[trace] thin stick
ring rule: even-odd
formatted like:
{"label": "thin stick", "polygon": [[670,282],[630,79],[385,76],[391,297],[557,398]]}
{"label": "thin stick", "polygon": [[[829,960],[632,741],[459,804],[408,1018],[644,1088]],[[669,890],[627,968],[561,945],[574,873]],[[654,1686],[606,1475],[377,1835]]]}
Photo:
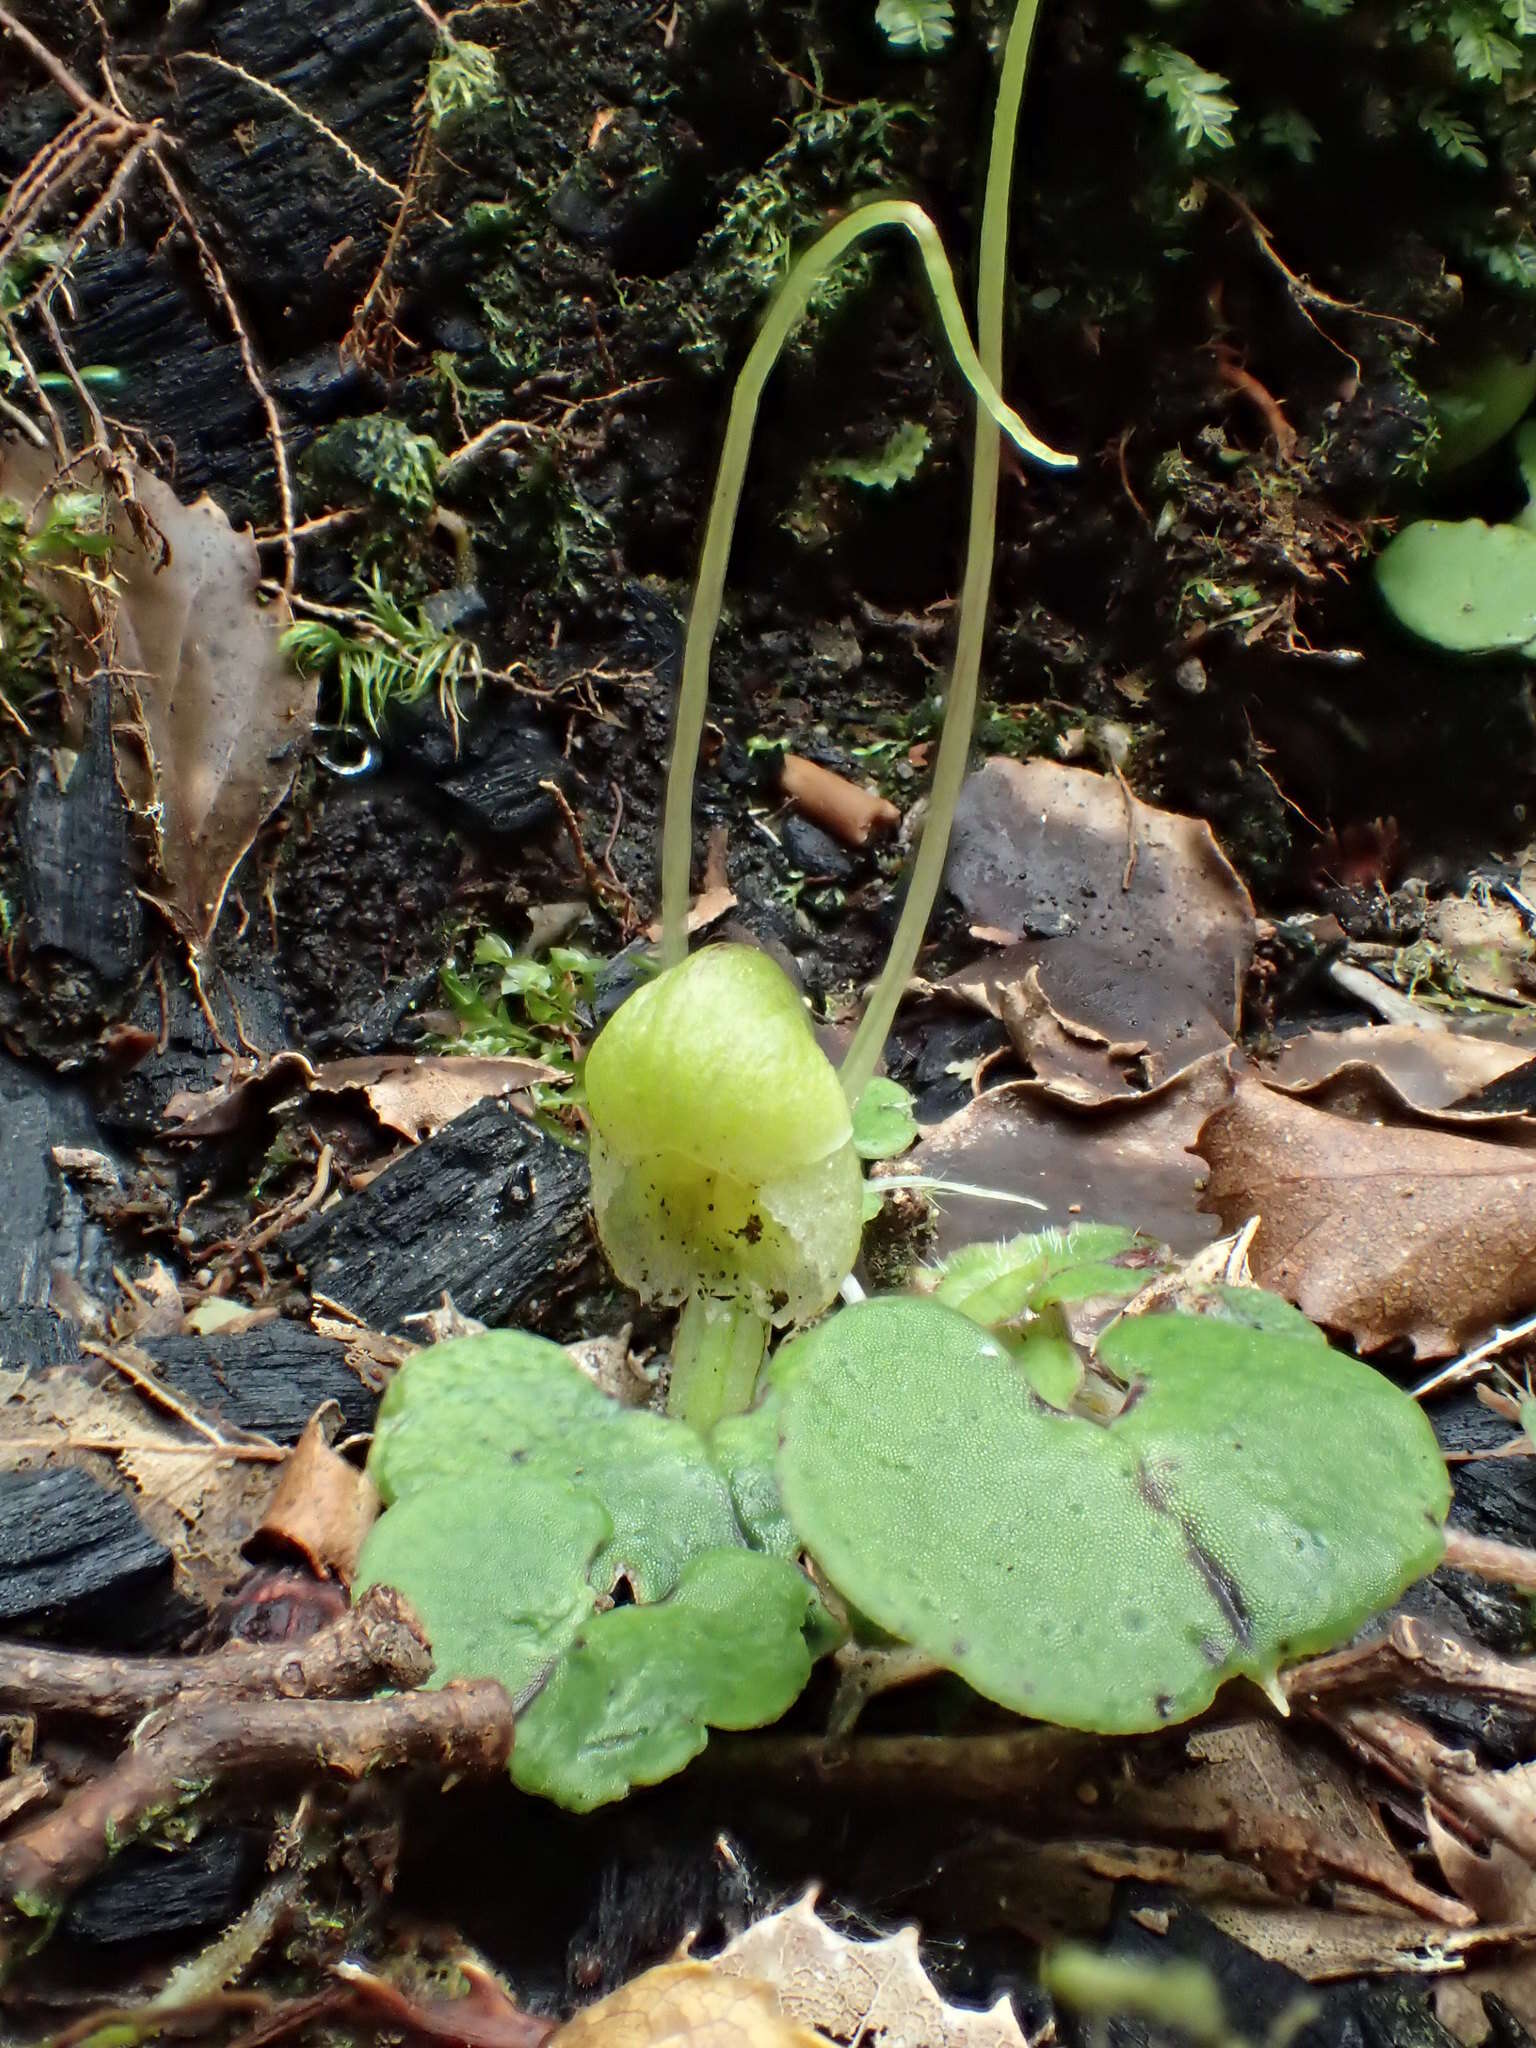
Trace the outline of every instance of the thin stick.
{"label": "thin stick", "polygon": [[191,239],[205,277],[230,322],[246,378],[263,410],[274,457],[284,548],[283,596],[291,595],[296,575],[296,552],[292,537],[295,521],[293,496],[287,450],[275,404],[258,369],[251,341],[219,261],[203,235],[175,179],[157,152],[150,152],[150,160]]}
{"label": "thin stick", "polygon": [[386,1768],[429,1763],[448,1775],[492,1776],[504,1766],[512,1745],[513,1703],[497,1680],[449,1684],[440,1691],[399,1693],[362,1702],[317,1700],[188,1701],[150,1724],[114,1766],[69,1795],[60,1806],[0,1845],[0,1899],[26,1904],[24,1925],[35,1937],[37,1908],[57,1905],[147,1825],[199,1804],[216,1784],[326,1776],[353,1784]]}
{"label": "thin stick", "polygon": [[177,54],[173,61],[193,61],[217,68],[240,79],[255,90],[272,98],[303,123],[327,140],[362,177],[401,200],[405,197],[403,189],[372,166],[335,131],[322,120],[279,88],[242,67],[207,51],[184,51]]}
{"label": "thin stick", "polygon": [[1412,1390],[1412,1397],[1421,1400],[1476,1374],[1483,1365],[1511,1345],[1529,1336],[1536,1335],[1536,1314],[1508,1328],[1496,1328],[1488,1338],[1432,1374]]}
{"label": "thin stick", "polygon": [[1536,1551],[1494,1539],[1481,1537],[1459,1528],[1447,1528],[1444,1563],[1447,1567],[1458,1569],[1493,1583],[1504,1584],[1526,1593],[1536,1593]]}
{"label": "thin stick", "polygon": [[0,1711],[73,1714],[114,1721],[134,1721],[150,1710],[193,1695],[226,1700],[263,1697],[275,1691],[315,1698],[351,1696],[386,1686],[404,1690],[426,1682],[433,1664],[415,1615],[394,1589],[373,1585],[356,1606],[303,1641],[260,1645],[235,1641],[205,1656],[142,1657],[94,1655],[18,1643],[0,1643]]}
{"label": "thin stick", "polygon": [[168,1388],[149,1375],[132,1360],[109,1347],[82,1339],[81,1350],[88,1355],[99,1358],[112,1367],[152,1404],[158,1406],[217,1448],[227,1448],[229,1440],[182,1401]]}

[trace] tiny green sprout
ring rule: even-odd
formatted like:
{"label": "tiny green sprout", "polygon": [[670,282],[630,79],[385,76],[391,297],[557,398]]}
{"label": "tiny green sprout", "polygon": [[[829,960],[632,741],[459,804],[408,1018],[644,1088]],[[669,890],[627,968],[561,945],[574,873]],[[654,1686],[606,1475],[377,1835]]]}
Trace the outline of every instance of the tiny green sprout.
{"label": "tiny green sprout", "polygon": [[820,1049],[794,985],[771,959],[747,946],[710,947],[660,974],[628,999],[599,1034],[586,1061],[585,1084],[592,1129],[592,1196],[600,1237],[616,1274],[652,1302],[686,1307],[673,1359],[672,1410],[701,1426],[748,1403],[770,1325],[804,1320],[830,1305],[857,1255],[862,1219],[862,1183],[850,1112],[836,1073]]}

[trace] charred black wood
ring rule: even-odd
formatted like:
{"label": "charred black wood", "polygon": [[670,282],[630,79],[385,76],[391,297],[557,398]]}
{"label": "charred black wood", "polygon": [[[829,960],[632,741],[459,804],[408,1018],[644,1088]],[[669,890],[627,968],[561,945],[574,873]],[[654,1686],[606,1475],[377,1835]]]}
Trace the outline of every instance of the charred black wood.
{"label": "charred black wood", "polygon": [[137,890],[142,864],[114,764],[111,731],[110,683],[103,678],[92,693],[86,739],[65,781],[60,781],[56,756],[39,749],[33,755],[20,819],[19,836],[29,945],[34,949],[53,949],[84,963],[109,982],[126,981],[142,962],[145,942],[144,914]]}
{"label": "charred black wood", "polygon": [[400,1330],[405,1318],[437,1306],[446,1290],[461,1311],[492,1324],[538,1319],[577,1270],[589,1250],[586,1210],[588,1175],[584,1157],[554,1141],[500,1103],[484,1103],[455,1120],[336,1208],[300,1226],[282,1241],[313,1289],[346,1306],[376,1329]]}
{"label": "charred black wood", "polygon": [[309,1418],[323,1405],[333,1401],[341,1410],[345,1430],[353,1432],[370,1428],[378,1398],[348,1365],[344,1345],[292,1321],[281,1320],[234,1333],[167,1336],[144,1341],[143,1348],[155,1362],[160,1377],[203,1418],[255,1432],[284,1444],[296,1442]]}
{"label": "charred black wood", "polygon": [[145,1530],[128,1499],[74,1467],[0,1474],[0,1622],[53,1632],[63,1629],[99,1642],[134,1642],[139,1634],[137,1612],[149,1596],[169,1585],[172,1553]]}
{"label": "charred black wood", "polygon": [[0,1054],[0,1307],[47,1305],[56,1270],[81,1279],[86,1286],[111,1288],[112,1250],[54,1159],[55,1146],[105,1150],[101,1133],[85,1101],[66,1086]]}
{"label": "charred black wood", "polygon": [[229,1829],[210,1833],[171,1854],[149,1846],[131,1845],[70,1903],[62,1919],[60,1935],[94,1947],[117,1947],[225,1925],[245,1907],[259,1882],[263,1870],[265,1838],[254,1831]]}

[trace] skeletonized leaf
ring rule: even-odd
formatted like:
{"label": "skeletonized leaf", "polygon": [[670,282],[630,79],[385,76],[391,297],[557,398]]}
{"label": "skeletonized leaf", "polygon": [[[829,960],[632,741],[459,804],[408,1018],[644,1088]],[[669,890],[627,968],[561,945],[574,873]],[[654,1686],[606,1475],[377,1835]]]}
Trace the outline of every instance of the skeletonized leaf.
{"label": "skeletonized leaf", "polygon": [[903,2048],[1025,2048],[1025,2038],[1006,1996],[987,2011],[958,2008],[943,2000],[922,1966],[915,1926],[878,1940],[858,1942],[828,1926],[816,1913],[814,1888],[791,1907],[761,1920],[733,1939],[715,1961],[715,1970],[773,1985],[785,2015],[833,2040]]}

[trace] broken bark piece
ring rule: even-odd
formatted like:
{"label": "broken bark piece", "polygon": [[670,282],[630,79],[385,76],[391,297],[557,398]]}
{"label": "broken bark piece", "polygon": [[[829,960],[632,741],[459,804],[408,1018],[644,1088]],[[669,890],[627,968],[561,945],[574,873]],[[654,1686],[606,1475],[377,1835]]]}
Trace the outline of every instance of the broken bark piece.
{"label": "broken bark piece", "polygon": [[862,849],[874,838],[892,832],[901,822],[901,813],[895,805],[883,797],[814,762],[786,752],[781,766],[780,783],[783,794],[806,816],[847,845]]}
{"label": "broken bark piece", "polygon": [[412,1315],[431,1311],[446,1290],[461,1311],[491,1324],[536,1318],[589,1253],[587,1161],[496,1102],[486,1102],[460,1117],[333,1209],[307,1220],[281,1242],[303,1271],[312,1291],[340,1304],[374,1328],[397,1332]]}
{"label": "broken bark piece", "polygon": [[57,1365],[78,1362],[80,1356],[78,1327],[48,1307],[22,1306],[0,1307],[0,1369],[46,1370]]}
{"label": "broken bark piece", "polygon": [[134,973],[143,958],[145,938],[143,907],[137,891],[142,871],[126,803],[116,778],[112,747],[109,682],[103,677],[92,687],[85,743],[71,764],[40,750],[31,759],[18,828],[29,942],[34,949],[53,949],[83,962],[108,982],[121,983]]}
{"label": "broken bark piece", "polygon": [[119,1633],[120,1620],[154,1587],[171,1579],[172,1553],[144,1529],[128,1500],[71,1467],[37,1471],[0,1473],[0,1622],[32,1625],[105,1621],[104,1634]]}
{"label": "broken bark piece", "polygon": [[331,1401],[340,1409],[345,1429],[353,1433],[371,1428],[377,1397],[347,1364],[346,1346],[293,1321],[280,1320],[241,1330],[149,1338],[142,1347],[153,1360],[161,1378],[203,1418],[264,1435],[281,1444],[296,1445],[315,1411]]}

